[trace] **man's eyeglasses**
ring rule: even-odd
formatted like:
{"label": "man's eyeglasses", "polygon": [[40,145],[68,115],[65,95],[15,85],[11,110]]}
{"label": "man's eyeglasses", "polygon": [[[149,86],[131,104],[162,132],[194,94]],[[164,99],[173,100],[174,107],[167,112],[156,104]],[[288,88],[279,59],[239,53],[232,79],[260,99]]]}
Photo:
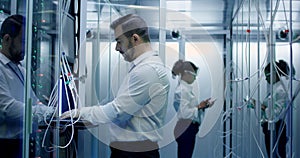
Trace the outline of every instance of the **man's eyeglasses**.
{"label": "man's eyeglasses", "polygon": [[270,77],[271,73],[267,73],[266,75],[265,73],[265,77]]}
{"label": "man's eyeglasses", "polygon": [[188,73],[194,76],[195,78],[197,75],[197,73],[187,70],[183,71],[186,73]]}
{"label": "man's eyeglasses", "polygon": [[[271,73],[267,73],[266,72],[265,77],[270,77],[271,75]],[[274,76],[277,75],[279,74],[273,73]]]}

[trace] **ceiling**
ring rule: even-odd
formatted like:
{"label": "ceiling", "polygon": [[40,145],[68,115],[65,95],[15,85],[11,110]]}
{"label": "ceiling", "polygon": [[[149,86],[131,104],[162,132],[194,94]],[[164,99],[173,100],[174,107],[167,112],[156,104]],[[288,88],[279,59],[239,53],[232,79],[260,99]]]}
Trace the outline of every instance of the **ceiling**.
{"label": "ceiling", "polygon": [[[136,13],[143,17],[151,27],[158,28],[164,28],[167,30],[180,30],[186,35],[204,34],[202,32],[208,32],[212,35],[223,35],[229,33],[231,28],[242,30],[250,29],[254,31],[258,29],[258,26],[266,30],[270,27],[271,21],[271,11],[276,13],[274,17],[274,30],[282,28],[290,29],[290,0],[273,0],[271,5],[271,0],[243,0],[160,0],[88,0],[87,11],[87,27],[90,29],[98,29],[101,27],[102,31],[109,31],[109,23],[116,17],[130,13]],[[294,32],[299,32],[300,26],[300,0],[292,0],[292,28]],[[160,13],[165,16],[159,17]],[[259,17],[260,21],[258,24],[258,18]]]}

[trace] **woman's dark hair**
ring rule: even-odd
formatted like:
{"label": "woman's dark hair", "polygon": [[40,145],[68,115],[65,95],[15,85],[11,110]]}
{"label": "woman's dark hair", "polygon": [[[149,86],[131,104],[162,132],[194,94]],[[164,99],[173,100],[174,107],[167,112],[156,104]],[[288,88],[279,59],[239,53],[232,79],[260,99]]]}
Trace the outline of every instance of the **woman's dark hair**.
{"label": "woman's dark hair", "polygon": [[5,34],[9,34],[11,38],[15,38],[18,35],[25,23],[25,17],[21,15],[15,14],[17,15],[12,15],[6,18],[2,24],[0,32],[0,39],[2,39]]}
{"label": "woman's dark hair", "polygon": [[178,60],[177,63],[176,61],[172,69],[172,75],[176,76],[180,74],[182,75],[183,74],[185,70],[192,71],[197,73],[198,69],[198,67],[196,65],[189,61]]}
{"label": "woman's dark hair", "polygon": [[[275,65],[273,70],[277,72],[277,74],[279,77],[282,76],[288,76],[290,74],[290,70],[289,66],[286,61],[282,60],[279,60],[279,62],[275,62],[276,66]],[[265,67],[264,71],[266,72],[270,72],[270,63],[267,63],[269,64]],[[292,67],[292,76],[293,78],[295,74],[295,70],[293,66]]]}

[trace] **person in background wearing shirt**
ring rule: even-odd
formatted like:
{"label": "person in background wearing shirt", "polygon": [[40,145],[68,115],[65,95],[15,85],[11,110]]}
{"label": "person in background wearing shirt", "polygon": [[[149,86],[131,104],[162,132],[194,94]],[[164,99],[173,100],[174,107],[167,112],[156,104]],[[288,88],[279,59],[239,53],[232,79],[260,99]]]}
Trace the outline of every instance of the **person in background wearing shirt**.
{"label": "person in background wearing shirt", "polygon": [[128,14],[114,21],[110,26],[114,31],[115,38],[117,43],[115,49],[123,56],[124,60],[131,63],[127,76],[125,76],[123,81],[114,100],[104,105],[97,105],[89,107],[84,107],[77,110],[68,111],[63,114],[61,118],[72,117],[74,115],[88,121],[93,124],[97,124],[110,123],[111,143],[110,142],[111,158],[159,158],[159,147],[157,143],[163,136],[160,129],[164,124],[164,120],[167,108],[169,87],[170,87],[166,69],[157,52],[152,50],[149,35],[147,23],[140,16],[133,14]]}
{"label": "person in background wearing shirt", "polygon": [[[24,124],[23,116],[25,104],[24,103],[25,82],[24,78],[25,74],[25,69],[20,63],[24,58],[25,54],[24,49],[25,45],[24,41],[25,37],[25,18],[21,15],[11,15],[5,19],[1,26],[0,35],[1,44],[0,53],[0,152],[4,157],[9,158],[21,157],[22,153],[23,122]],[[54,110],[44,105],[38,104],[40,103],[35,95],[33,91],[31,91],[32,101],[33,105],[32,111],[34,115],[38,113],[41,114],[47,113],[51,114]]]}
{"label": "person in background wearing shirt", "polygon": [[177,112],[178,121],[176,125],[174,130],[174,134],[177,144],[177,152],[178,158],[190,158],[192,157],[195,144],[196,134],[198,133],[199,127],[201,123],[201,118],[203,117],[205,109],[212,106],[215,103],[209,98],[199,103],[198,98],[200,97],[193,95],[193,89],[192,84],[195,80],[197,75],[198,68],[192,62],[188,61],[178,60],[174,65],[172,69],[172,76],[179,76],[180,81],[175,91],[174,100],[174,104],[173,102],[174,107]]}
{"label": "person in background wearing shirt", "polygon": [[[263,120],[262,124],[263,132],[265,136],[265,143],[267,151],[268,156],[270,157],[271,148],[273,150],[274,145],[276,146],[275,150],[271,153],[276,157],[286,158],[286,145],[287,141],[286,132],[286,124],[284,120],[285,119],[286,111],[287,104],[289,103],[288,91],[287,78],[290,73],[290,69],[287,63],[283,60],[279,60],[279,62],[274,62],[273,70],[272,74],[273,78],[271,81],[271,65],[270,63],[265,67],[264,72],[266,80],[269,84],[273,83],[273,107],[271,110],[269,107],[271,96],[269,95],[264,99],[261,108],[263,112],[265,118]],[[271,132],[268,126],[270,122],[274,122],[275,130],[273,140],[274,144],[270,147],[270,142]],[[295,70],[292,67],[292,78],[295,74]],[[271,119],[271,113],[273,113],[273,117]],[[274,143],[278,141],[277,145]]]}

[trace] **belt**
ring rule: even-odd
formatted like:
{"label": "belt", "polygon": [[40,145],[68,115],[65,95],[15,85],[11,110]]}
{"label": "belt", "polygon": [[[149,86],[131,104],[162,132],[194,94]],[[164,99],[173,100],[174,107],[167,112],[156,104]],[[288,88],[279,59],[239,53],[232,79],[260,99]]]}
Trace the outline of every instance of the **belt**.
{"label": "belt", "polygon": [[121,150],[131,152],[142,152],[154,150],[158,150],[159,148],[159,147],[157,142],[153,142],[149,140],[146,140],[142,141],[119,141],[111,142],[110,145],[113,151],[114,149]]}

